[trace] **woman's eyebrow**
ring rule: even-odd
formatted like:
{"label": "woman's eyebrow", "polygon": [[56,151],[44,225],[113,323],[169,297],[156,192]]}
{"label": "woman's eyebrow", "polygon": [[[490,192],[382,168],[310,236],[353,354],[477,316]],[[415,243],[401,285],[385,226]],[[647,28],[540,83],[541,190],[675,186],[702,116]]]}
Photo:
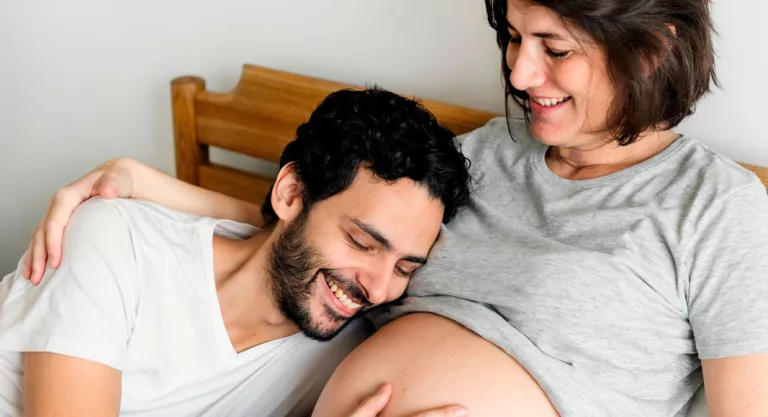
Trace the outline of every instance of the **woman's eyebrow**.
{"label": "woman's eyebrow", "polygon": [[[546,39],[564,41],[567,39],[559,34],[552,32],[536,32],[531,35],[539,38]],[[507,22],[507,28],[516,32],[520,32],[511,25],[511,23]]]}

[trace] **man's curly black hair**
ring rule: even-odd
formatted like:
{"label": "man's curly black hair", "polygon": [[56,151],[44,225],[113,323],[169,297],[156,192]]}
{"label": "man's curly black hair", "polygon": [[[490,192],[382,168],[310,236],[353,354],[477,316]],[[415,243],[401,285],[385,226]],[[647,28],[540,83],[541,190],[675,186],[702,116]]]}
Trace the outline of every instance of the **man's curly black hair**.
{"label": "man's curly black hair", "polygon": [[[431,196],[441,200],[445,207],[443,221],[448,222],[469,199],[469,162],[455,146],[453,133],[438,123],[435,117],[418,102],[377,87],[362,90],[341,90],[331,94],[314,110],[309,120],[298,128],[296,138],[285,147],[280,160],[280,168],[294,162],[297,175],[303,186],[304,209],[308,211],[313,204],[343,192],[352,184],[360,168],[368,169],[379,179],[390,182],[406,177],[425,187]],[[265,225],[272,226],[278,219],[271,204],[270,191],[261,210]]]}

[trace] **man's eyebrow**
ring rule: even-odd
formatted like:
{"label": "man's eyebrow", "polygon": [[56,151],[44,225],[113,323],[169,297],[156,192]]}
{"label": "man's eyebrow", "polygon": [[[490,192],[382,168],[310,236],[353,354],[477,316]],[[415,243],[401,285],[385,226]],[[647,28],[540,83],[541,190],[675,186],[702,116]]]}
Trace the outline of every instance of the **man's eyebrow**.
{"label": "man's eyebrow", "polygon": [[419,265],[423,265],[427,263],[427,259],[422,257],[414,256],[407,256],[400,259],[407,262],[409,262],[419,264]]}
{"label": "man's eyebrow", "polygon": [[[351,219],[354,224],[369,235],[376,241],[383,246],[385,250],[390,251],[393,249],[391,242],[385,237],[375,227],[357,219]],[[401,260],[422,265],[426,264],[427,258],[412,255],[401,258]]]}
{"label": "man's eyebrow", "polygon": [[[565,41],[566,39],[561,35],[556,33],[550,32],[538,32],[531,34],[534,36],[543,39],[549,39],[554,40]],[[512,23],[507,22],[507,27],[512,30],[516,32],[519,32],[510,24]]]}

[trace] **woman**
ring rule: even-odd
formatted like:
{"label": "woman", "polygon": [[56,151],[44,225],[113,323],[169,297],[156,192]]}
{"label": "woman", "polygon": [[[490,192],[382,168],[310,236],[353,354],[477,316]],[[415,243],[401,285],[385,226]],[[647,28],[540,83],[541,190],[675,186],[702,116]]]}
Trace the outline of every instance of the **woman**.
{"label": "woman", "polygon": [[[433,252],[429,265],[412,279],[407,300],[372,317],[383,328],[346,359],[327,386],[314,413],[319,416],[349,414],[362,397],[386,380],[395,388],[384,415],[401,416],[445,403],[463,403],[470,415],[583,416],[684,416],[703,382],[711,416],[753,416],[768,414],[768,261],[768,196],[756,177],[694,140],[672,132],[716,82],[709,8],[707,0],[486,0],[489,19],[505,57],[502,61],[508,95],[525,109],[527,124],[495,120],[460,139],[480,183],[469,208],[444,227],[442,243]],[[103,171],[97,171],[61,194],[31,247],[35,266],[45,261],[45,235],[54,266],[59,258],[61,229],[73,207],[88,195]],[[186,186],[168,183],[156,201],[202,214],[248,219],[248,206]],[[114,186],[104,177],[101,184],[121,195],[132,195],[123,178]],[[151,184],[136,177],[136,184]]]}

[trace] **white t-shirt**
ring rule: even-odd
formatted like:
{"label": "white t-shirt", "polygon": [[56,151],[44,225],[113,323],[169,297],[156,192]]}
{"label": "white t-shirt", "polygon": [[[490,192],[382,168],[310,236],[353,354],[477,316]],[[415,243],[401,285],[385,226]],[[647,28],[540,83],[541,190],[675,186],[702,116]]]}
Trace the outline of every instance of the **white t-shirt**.
{"label": "white t-shirt", "polygon": [[212,233],[243,239],[257,231],[253,227],[233,222],[196,217],[135,200],[114,200],[92,199],[81,206],[73,216],[66,232],[62,265],[56,270],[48,269],[40,286],[36,287],[21,277],[20,268],[0,282],[0,414],[22,415],[22,352],[39,351],[53,352],[105,364],[122,372],[121,416],[302,416],[310,413],[325,383],[339,362],[367,336],[367,327],[358,320],[330,342],[317,342],[297,334],[260,345],[237,354],[232,346],[222,319],[213,275],[212,254]]}

